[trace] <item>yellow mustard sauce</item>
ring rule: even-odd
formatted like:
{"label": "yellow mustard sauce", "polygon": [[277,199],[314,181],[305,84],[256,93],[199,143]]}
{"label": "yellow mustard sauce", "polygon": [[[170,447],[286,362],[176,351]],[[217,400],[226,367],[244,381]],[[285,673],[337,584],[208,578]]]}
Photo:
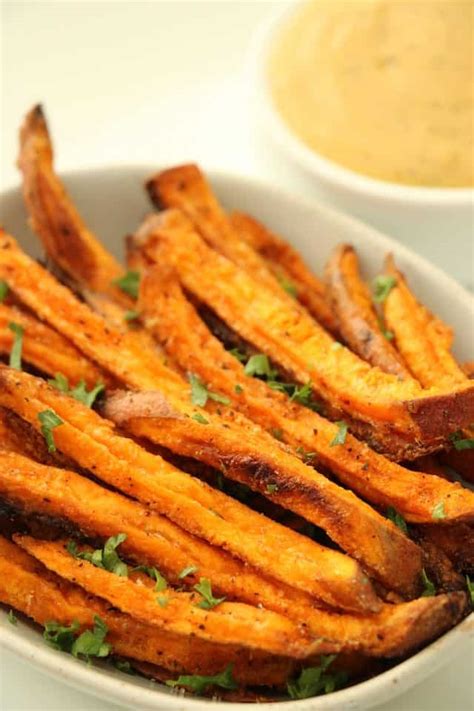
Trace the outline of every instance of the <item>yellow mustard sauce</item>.
{"label": "yellow mustard sauce", "polygon": [[299,8],[276,36],[269,59],[269,82],[274,105],[290,129],[311,148],[322,155],[357,172],[383,180],[417,186],[464,187],[474,185],[474,116],[473,105],[474,83],[474,44],[473,35],[474,3],[470,0],[316,0]]}

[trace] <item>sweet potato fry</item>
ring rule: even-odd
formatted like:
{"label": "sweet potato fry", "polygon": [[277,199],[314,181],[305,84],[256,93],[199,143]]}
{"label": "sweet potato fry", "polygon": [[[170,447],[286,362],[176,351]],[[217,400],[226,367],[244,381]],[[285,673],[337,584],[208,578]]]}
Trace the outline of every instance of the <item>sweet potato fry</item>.
{"label": "sweet potato fry", "polygon": [[453,387],[467,385],[468,379],[449,351],[451,341],[446,338],[447,328],[423,306],[419,303],[411,292],[403,275],[397,268],[391,255],[387,258],[385,270],[386,274],[395,278],[396,283],[389,293],[383,304],[385,320],[388,328],[393,332],[396,346],[411,371],[424,387],[441,386]]}
{"label": "sweet potato fry", "polygon": [[281,615],[238,602],[224,602],[209,611],[199,607],[200,595],[194,593],[178,592],[168,588],[159,595],[167,604],[159,605],[154,590],[129,579],[96,567],[87,561],[74,559],[66,550],[66,541],[40,541],[27,536],[14,536],[15,542],[59,576],[77,584],[89,592],[106,600],[119,610],[142,622],[185,636],[195,636],[215,643],[230,644],[296,658],[305,658],[311,654],[324,653],[332,650],[330,645],[310,637],[305,630]]}
{"label": "sweet potato fry", "polygon": [[18,164],[23,176],[23,189],[25,202],[29,212],[31,225],[42,241],[46,251],[58,266],[73,277],[77,283],[100,293],[107,294],[127,307],[132,301],[111,282],[123,275],[123,268],[100,244],[84,223],[69,197],[63,185],[54,172],[53,163],[53,150],[44,114],[41,106],[37,105],[26,115],[20,134],[20,151]]}
{"label": "sweet potato fry", "polygon": [[337,433],[337,426],[309,409],[289,400],[285,395],[272,389],[261,380],[247,376],[241,363],[224,349],[221,343],[213,336],[184,295],[173,270],[162,262],[150,270],[143,279],[139,301],[145,323],[184,370],[197,374],[209,388],[228,397],[234,407],[269,431],[280,431],[284,440],[309,464],[321,463],[332,471],[345,483],[368,500],[382,507],[394,506],[410,522],[431,523],[435,506],[443,500],[447,523],[457,520],[472,520],[474,513],[474,499],[470,492],[437,477],[424,476],[387,460],[348,434],[345,446],[331,446]]}
{"label": "sweet potato fry", "polygon": [[360,275],[357,255],[352,245],[342,244],[335,249],[326,266],[327,297],[337,320],[339,331],[345,343],[357,354],[372,365],[380,367],[382,371],[396,375],[403,379],[411,378],[411,374],[405,366],[400,356],[382,332],[373,306],[370,292]]}
{"label": "sweet potato fry", "polygon": [[[213,310],[245,339],[261,350],[300,383],[311,382],[314,390],[340,409],[383,430],[400,432],[412,439],[431,440],[446,439],[451,432],[474,418],[474,386],[466,385],[444,390],[435,388],[425,391],[413,380],[399,381],[397,377],[371,367],[346,348],[333,348],[334,340],[300,309],[282,300],[229,261],[206,246],[185,216],[177,211],[172,210],[153,218],[148,225],[144,225],[137,238],[153,260],[153,251],[160,242],[164,242],[185,287]],[[149,227],[148,239],[143,244]]]}
{"label": "sweet potato fry", "polygon": [[428,525],[418,527],[422,533],[424,538],[432,543],[446,554],[453,564],[456,570],[463,573],[471,575],[474,573],[474,527],[464,524],[458,524],[451,526],[446,526]]}
{"label": "sweet potato fry", "polygon": [[290,289],[294,288],[296,297],[306,308],[316,321],[333,333],[337,335],[337,324],[329,304],[326,298],[324,284],[311,272],[298,252],[286,241],[269,230],[261,223],[249,215],[238,212],[232,212],[229,217],[230,223],[239,236],[261,255],[280,282],[287,285]]}
{"label": "sweet potato fry", "polygon": [[23,360],[43,373],[53,377],[59,372],[67,378],[72,386],[83,380],[90,387],[106,380],[104,374],[90,361],[85,358],[68,340],[52,329],[39,321],[33,316],[16,306],[8,306],[0,303],[0,353],[9,354],[13,340],[13,333],[9,330],[8,325],[13,322],[18,324],[24,328],[22,354]]}
{"label": "sweet potato fry", "polygon": [[[84,468],[93,470],[96,476],[149,505],[166,515],[186,530],[228,550],[264,573],[309,593],[336,607],[358,610],[375,609],[379,606],[366,577],[354,561],[338,552],[327,549],[262,516],[177,469],[158,457],[150,454],[129,440],[113,433],[110,423],[75,401],[58,393],[30,376],[2,369],[0,375],[2,386],[1,400],[34,426],[39,426],[38,414],[45,409],[53,409],[64,422],[56,431],[55,441],[60,450],[76,460]],[[386,584],[392,579],[384,571],[395,560],[405,560],[406,573],[395,577],[395,587],[412,593],[416,590],[420,568],[417,564],[416,547],[388,523],[378,534],[376,526],[385,523],[369,507],[365,507],[365,519],[350,512],[351,502],[356,498],[349,492],[340,489],[340,502],[329,505],[345,520],[345,529],[359,535],[356,529],[366,530],[368,556],[376,558],[370,551],[369,541],[374,548],[374,537],[377,541],[377,551],[385,549],[378,567]],[[192,433],[193,425],[202,430],[202,425],[188,418],[185,422],[187,440],[194,445]],[[174,419],[169,406],[163,429]],[[277,562],[271,554],[276,545],[281,551]],[[217,438],[229,430],[215,428]],[[318,497],[323,501],[329,497],[323,491]],[[187,447],[178,436],[177,446]],[[133,408],[125,406],[126,418]],[[230,457],[237,460],[239,455],[236,450]],[[152,394],[143,394],[149,401]],[[329,488],[338,488],[326,481]]]}
{"label": "sweet potato fry", "polygon": [[244,685],[282,685],[295,664],[292,660],[228,645],[217,645],[195,637],[185,637],[143,623],[115,610],[111,606],[51,573],[38,561],[16,545],[0,537],[0,602],[23,613],[41,625],[52,620],[64,625],[70,625],[75,619],[79,622],[82,630],[92,626],[94,615],[99,615],[110,629],[106,639],[112,644],[112,653],[134,659],[160,665],[174,674],[183,672],[201,674],[212,674],[222,671],[228,663],[232,663],[234,678]]}

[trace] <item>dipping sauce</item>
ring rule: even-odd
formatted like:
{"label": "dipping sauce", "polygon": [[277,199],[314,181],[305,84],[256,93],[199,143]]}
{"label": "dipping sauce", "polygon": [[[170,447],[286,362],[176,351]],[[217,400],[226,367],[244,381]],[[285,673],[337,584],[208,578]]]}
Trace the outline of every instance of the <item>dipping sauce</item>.
{"label": "dipping sauce", "polygon": [[270,55],[269,78],[274,104],[289,128],[312,149],[330,159],[360,173],[383,180],[411,185],[446,187],[472,186],[474,182],[474,113],[473,108],[474,78],[473,5],[472,1],[448,0],[316,0],[299,8],[277,35]]}

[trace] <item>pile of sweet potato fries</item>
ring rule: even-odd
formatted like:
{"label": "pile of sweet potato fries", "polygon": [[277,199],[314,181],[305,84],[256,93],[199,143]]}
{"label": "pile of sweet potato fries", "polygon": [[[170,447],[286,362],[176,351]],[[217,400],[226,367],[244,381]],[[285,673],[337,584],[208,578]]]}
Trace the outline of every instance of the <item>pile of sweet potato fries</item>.
{"label": "pile of sweet potato fries", "polygon": [[361,278],[357,254],[350,245],[342,245],[330,256],[323,281],[316,277],[291,246],[248,215],[223,211],[200,169],[190,164],[155,174],[145,185],[156,208],[127,240],[127,268],[121,266],[84,223],[54,171],[51,142],[41,107],[32,109],[21,128],[19,164],[30,222],[45,250],[49,270],[28,256],[9,233],[0,231],[0,600],[14,625],[19,612],[44,628],[45,642],[82,659],[110,659],[121,671],[142,673],[186,690],[230,699],[301,698],[331,691],[379,672],[448,630],[470,611],[473,596],[474,544],[474,388],[469,365],[459,365],[451,355],[452,331],[417,300],[391,256],[371,289]]}

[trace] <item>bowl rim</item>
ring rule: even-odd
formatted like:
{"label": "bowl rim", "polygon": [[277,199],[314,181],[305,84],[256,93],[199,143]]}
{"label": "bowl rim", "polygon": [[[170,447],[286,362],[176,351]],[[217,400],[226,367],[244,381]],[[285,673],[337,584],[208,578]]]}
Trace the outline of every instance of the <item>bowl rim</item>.
{"label": "bowl rim", "polygon": [[[218,701],[218,706],[213,699],[197,698],[168,690],[160,684],[142,680],[138,683],[114,670],[88,666],[80,661],[43,645],[40,635],[36,634],[30,639],[17,631],[23,627],[30,630],[30,626],[20,621],[18,626],[11,626],[4,615],[0,615],[0,652],[2,647],[54,678],[72,687],[109,701],[156,711],[208,711],[219,708],[229,711],[249,711],[250,703]],[[474,611],[454,627],[422,649],[392,668],[369,679],[328,695],[277,702],[287,711],[338,711],[342,709],[365,709],[393,698],[424,680],[465,647],[474,634]],[[392,250],[400,256],[409,259],[415,266],[434,273],[442,289],[455,289],[467,306],[471,295],[451,277],[403,245],[361,221],[320,203],[304,198],[264,180],[228,171],[208,170],[210,181],[219,190],[219,184],[245,184],[246,189],[267,192],[275,200],[282,199],[292,203],[295,210],[307,210],[330,217],[335,223],[349,229],[363,231],[369,243],[376,242],[385,250]],[[60,176],[67,184],[68,180],[85,179],[92,173],[106,174],[121,171],[131,174],[139,174],[143,179],[161,167],[154,164],[119,162],[60,172]],[[21,188],[17,186],[0,191],[0,207],[3,200],[21,197]],[[276,711],[275,702],[258,703],[262,711]]]}
{"label": "bowl rim", "polygon": [[253,103],[257,110],[257,119],[270,133],[279,147],[296,163],[304,167],[306,171],[338,188],[365,198],[369,197],[375,200],[433,207],[463,207],[474,203],[474,187],[446,187],[414,186],[378,179],[353,170],[324,156],[304,143],[285,122],[273,103],[267,76],[267,70],[269,51],[277,33],[288,19],[304,4],[307,0],[285,0],[283,7],[279,7],[258,27],[251,40],[247,60],[247,69],[250,81]]}

